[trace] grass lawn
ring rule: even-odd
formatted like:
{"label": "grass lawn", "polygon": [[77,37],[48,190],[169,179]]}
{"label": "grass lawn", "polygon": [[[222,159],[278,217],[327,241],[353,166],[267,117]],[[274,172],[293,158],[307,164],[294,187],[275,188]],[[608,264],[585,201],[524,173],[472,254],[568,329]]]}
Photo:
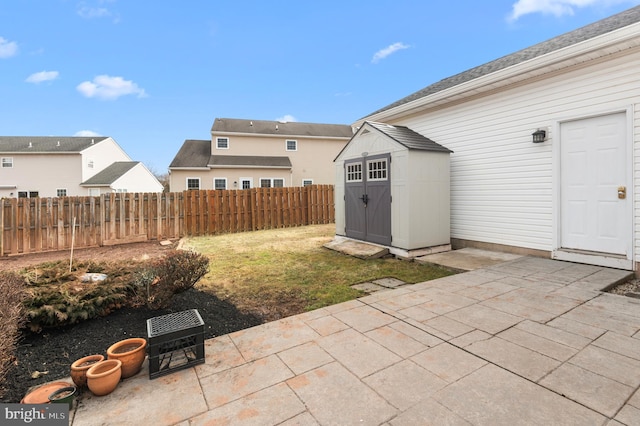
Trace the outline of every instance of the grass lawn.
{"label": "grass lawn", "polygon": [[409,283],[416,283],[449,275],[453,273],[440,267],[391,258],[363,260],[327,249],[322,246],[333,239],[336,225],[330,224],[211,236],[187,238],[184,242],[185,247],[210,257],[210,270],[198,283],[196,288],[213,294],[236,305],[239,309],[261,315],[267,320],[271,320],[346,301],[362,296],[362,292],[351,288],[352,285],[386,277],[393,277]]}

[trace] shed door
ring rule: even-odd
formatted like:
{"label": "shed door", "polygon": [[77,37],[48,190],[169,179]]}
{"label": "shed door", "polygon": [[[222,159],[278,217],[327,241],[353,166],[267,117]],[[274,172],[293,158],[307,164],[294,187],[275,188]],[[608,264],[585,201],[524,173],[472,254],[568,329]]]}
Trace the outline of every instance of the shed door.
{"label": "shed door", "polygon": [[628,181],[626,146],[626,117],[624,113],[620,113],[561,123],[561,244],[563,248],[621,255],[627,255],[631,246],[632,224],[629,206],[631,202],[631,185]]}
{"label": "shed door", "polygon": [[391,206],[390,183],[390,154],[345,161],[345,232],[348,237],[385,245],[391,245]]}

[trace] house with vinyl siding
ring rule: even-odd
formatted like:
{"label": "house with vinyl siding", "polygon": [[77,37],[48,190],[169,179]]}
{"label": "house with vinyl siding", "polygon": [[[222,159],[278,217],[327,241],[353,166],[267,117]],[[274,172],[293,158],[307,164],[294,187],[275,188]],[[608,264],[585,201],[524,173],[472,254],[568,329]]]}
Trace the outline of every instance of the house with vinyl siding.
{"label": "house with vinyl siding", "polygon": [[[409,129],[450,150],[450,234],[452,248],[479,247],[637,271],[640,257],[640,71],[640,6],[436,82],[372,113],[352,124],[357,128],[377,123]],[[345,173],[336,174],[336,233],[345,234]],[[383,145],[366,153],[370,156],[388,154],[393,165],[394,157],[387,146]],[[390,190],[393,203],[400,191],[392,185]],[[358,143],[357,133],[349,143]]]}
{"label": "house with vinyl siding", "polygon": [[212,126],[210,140],[185,140],[169,167],[170,176],[170,190],[173,192],[191,189],[247,189],[255,187],[284,187],[334,183],[333,159],[354,133],[350,125],[336,124],[290,122],[224,118],[216,118]]}
{"label": "house with vinyl siding", "polygon": [[22,136],[0,136],[0,198],[20,198],[74,196],[96,196],[103,193],[118,192],[163,192],[163,186],[151,172],[141,162],[133,161],[113,138],[97,136],[88,137]]}

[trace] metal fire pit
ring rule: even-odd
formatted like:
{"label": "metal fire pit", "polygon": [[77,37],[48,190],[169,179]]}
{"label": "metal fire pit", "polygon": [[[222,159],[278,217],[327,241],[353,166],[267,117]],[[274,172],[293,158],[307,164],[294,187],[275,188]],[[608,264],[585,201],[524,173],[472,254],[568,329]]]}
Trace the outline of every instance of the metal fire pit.
{"label": "metal fire pit", "polygon": [[153,379],[185,368],[204,363],[204,323],[197,309],[193,309],[147,319],[147,324],[149,360],[149,378]]}

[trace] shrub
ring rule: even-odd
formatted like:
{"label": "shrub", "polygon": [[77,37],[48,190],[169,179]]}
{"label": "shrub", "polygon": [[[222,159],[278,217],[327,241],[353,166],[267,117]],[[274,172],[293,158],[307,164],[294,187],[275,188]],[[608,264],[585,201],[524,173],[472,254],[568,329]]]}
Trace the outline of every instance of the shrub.
{"label": "shrub", "polygon": [[177,250],[171,253],[153,263],[151,267],[142,269],[136,272],[133,282],[137,297],[138,303],[145,304],[152,309],[166,308],[170,305],[173,295],[187,290],[195,285],[199,279],[208,272],[209,261],[206,256],[190,251]]}
{"label": "shrub", "polygon": [[23,302],[26,296],[24,285],[24,279],[17,274],[9,272],[0,272],[0,310],[0,345],[0,398],[5,392],[4,383],[5,377],[14,359],[14,353],[18,338],[20,329],[23,325],[26,317]]}
{"label": "shrub", "polygon": [[80,271],[97,272],[104,271],[104,267],[91,262],[79,263],[70,273],[68,263],[60,261],[41,265],[22,271],[26,282],[28,295],[24,303],[26,310],[28,326],[33,331],[39,331],[47,327],[54,327],[72,324],[105,315],[126,304],[131,292],[130,276],[133,272],[133,268],[112,268],[106,280],[99,282],[79,282]]}

